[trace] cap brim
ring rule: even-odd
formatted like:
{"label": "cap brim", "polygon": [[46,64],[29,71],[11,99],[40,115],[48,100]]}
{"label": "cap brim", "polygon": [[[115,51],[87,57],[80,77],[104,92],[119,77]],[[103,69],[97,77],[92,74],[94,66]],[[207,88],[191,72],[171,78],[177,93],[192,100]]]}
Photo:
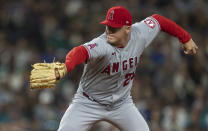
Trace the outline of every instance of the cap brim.
{"label": "cap brim", "polygon": [[118,24],[111,22],[107,20],[105,20],[99,23],[102,24],[115,28],[119,28],[123,26],[122,24]]}

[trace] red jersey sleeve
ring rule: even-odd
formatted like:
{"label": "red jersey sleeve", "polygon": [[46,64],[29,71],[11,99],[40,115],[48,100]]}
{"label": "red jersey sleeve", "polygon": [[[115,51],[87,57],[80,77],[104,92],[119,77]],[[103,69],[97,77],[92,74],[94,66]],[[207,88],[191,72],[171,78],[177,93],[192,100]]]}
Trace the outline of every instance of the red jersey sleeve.
{"label": "red jersey sleeve", "polygon": [[65,64],[68,72],[70,72],[75,66],[85,62],[89,59],[89,55],[87,49],[83,46],[82,45],[74,48],[66,55]]}
{"label": "red jersey sleeve", "polygon": [[155,15],[150,16],[156,19],[160,25],[161,31],[167,32],[169,34],[178,38],[180,42],[184,43],[188,42],[191,38],[191,37],[187,31],[186,31],[174,22],[163,16],[157,14],[153,14]]}

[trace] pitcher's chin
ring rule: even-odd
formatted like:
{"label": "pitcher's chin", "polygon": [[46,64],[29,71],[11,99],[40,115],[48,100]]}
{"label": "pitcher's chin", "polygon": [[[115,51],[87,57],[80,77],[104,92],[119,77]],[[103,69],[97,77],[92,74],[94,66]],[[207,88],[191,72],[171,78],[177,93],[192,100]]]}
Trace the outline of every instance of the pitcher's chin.
{"label": "pitcher's chin", "polygon": [[113,45],[116,43],[116,42],[115,38],[107,37],[107,42]]}
{"label": "pitcher's chin", "polygon": [[115,46],[117,44],[115,42],[111,40],[107,40],[108,43]]}

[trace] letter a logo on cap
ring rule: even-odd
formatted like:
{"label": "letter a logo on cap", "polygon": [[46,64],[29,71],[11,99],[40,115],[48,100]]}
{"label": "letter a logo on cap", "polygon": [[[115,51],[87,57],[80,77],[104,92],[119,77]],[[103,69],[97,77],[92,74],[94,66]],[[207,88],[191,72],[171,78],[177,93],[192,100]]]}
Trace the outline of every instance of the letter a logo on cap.
{"label": "letter a logo on cap", "polygon": [[103,21],[100,23],[111,27],[118,28],[119,28],[125,25],[131,26],[132,24],[132,17],[129,11],[125,8],[121,6],[117,6],[110,8],[108,11],[104,21]]}
{"label": "letter a logo on cap", "polygon": [[108,19],[111,20],[113,20],[114,10],[112,10],[109,15]]}

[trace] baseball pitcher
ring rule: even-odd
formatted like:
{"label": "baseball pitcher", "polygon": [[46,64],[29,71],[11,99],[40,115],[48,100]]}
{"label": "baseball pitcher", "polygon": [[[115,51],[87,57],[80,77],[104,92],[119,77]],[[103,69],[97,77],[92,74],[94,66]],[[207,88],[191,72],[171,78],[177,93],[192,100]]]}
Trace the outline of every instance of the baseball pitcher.
{"label": "baseball pitcher", "polygon": [[31,73],[31,88],[42,88],[53,87],[66,73],[71,71],[75,66],[85,62],[84,70],[79,85],[79,87],[72,102],[66,111],[59,125],[58,131],[87,131],[95,122],[103,120],[107,121],[113,124],[123,131],[149,131],[148,126],[144,119],[133,103],[130,92],[135,75],[135,71],[141,55],[144,49],[150,44],[160,31],[162,31],[178,38],[181,43],[185,54],[195,54],[198,48],[188,33],[178,25],[172,21],[164,17],[157,14],[148,17],[140,22],[132,23],[132,17],[128,10],[121,6],[117,6],[109,9],[107,13],[106,18],[101,24],[105,24],[106,28],[105,32],[95,39],[80,46],[74,48],[67,54],[65,63],[40,63],[33,65],[34,69]]}

